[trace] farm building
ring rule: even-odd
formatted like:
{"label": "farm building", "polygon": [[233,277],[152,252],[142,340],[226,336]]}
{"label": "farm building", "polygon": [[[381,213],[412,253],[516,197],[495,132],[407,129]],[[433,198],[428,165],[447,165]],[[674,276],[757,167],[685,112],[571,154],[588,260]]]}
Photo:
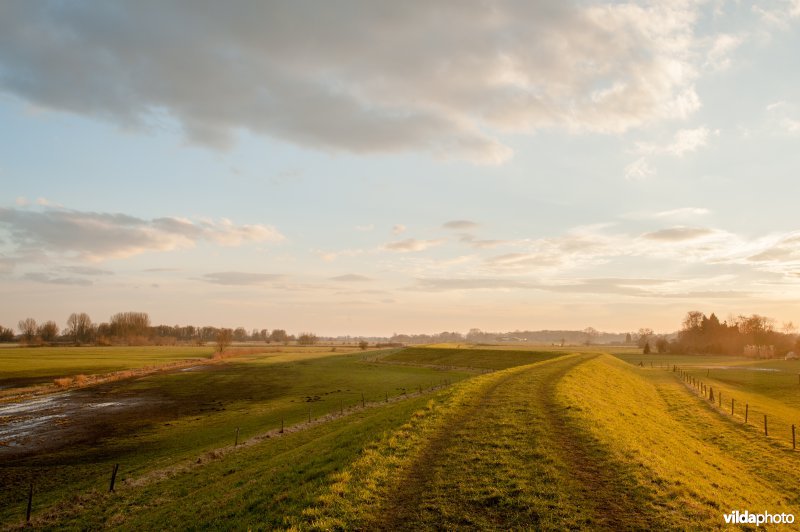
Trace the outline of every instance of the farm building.
{"label": "farm building", "polygon": [[798,356],[795,352],[791,351],[785,355],[785,360],[798,360]]}

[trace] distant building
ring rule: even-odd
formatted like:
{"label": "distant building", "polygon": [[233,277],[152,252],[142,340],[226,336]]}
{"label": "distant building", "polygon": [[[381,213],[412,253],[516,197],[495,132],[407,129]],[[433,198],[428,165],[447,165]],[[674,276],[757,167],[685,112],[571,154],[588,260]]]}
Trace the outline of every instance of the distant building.
{"label": "distant building", "polygon": [[798,356],[795,352],[791,351],[785,355],[785,360],[798,360],[799,357]]}
{"label": "distant building", "polygon": [[744,356],[756,358],[774,358],[774,345],[748,345],[744,347],[743,352]]}

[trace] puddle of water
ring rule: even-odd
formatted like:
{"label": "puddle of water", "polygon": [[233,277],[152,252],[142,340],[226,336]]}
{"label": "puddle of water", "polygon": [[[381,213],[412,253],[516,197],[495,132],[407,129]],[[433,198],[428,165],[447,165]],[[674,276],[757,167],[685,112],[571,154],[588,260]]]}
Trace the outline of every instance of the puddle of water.
{"label": "puddle of water", "polygon": [[742,366],[699,366],[704,369],[729,370],[741,370],[750,371],[773,372],[781,372],[781,369],[771,368],[758,368]]}
{"label": "puddle of water", "polygon": [[0,439],[11,437],[12,439],[10,443],[14,443],[21,438],[32,435],[35,429],[45,424],[54,419],[63,418],[67,416],[64,414],[53,414],[51,415],[38,416],[29,418],[24,418],[13,421],[0,428]]}
{"label": "puddle of water", "polygon": [[116,406],[122,405],[122,403],[120,402],[104,402],[102,403],[98,403],[86,405],[89,408],[102,408]]}
{"label": "puddle of water", "polygon": [[57,394],[20,402],[12,403],[5,406],[0,406],[0,416],[9,415],[17,415],[31,413],[59,406],[59,404],[62,400],[67,398],[69,394]]}

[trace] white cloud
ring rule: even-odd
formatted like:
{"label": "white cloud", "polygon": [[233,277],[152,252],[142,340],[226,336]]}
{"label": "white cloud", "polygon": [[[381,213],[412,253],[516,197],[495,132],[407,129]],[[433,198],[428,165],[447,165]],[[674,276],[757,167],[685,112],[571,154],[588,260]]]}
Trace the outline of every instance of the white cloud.
{"label": "white cloud", "polygon": [[40,206],[53,207],[63,207],[63,205],[53,202],[43,197],[39,197],[36,201],[36,204]]}
{"label": "white cloud", "polygon": [[174,217],[169,217],[146,220],[123,214],[87,212],[63,209],[26,210],[0,207],[0,231],[7,233],[9,239],[18,250],[40,250],[47,253],[93,261],[127,257],[150,251],[168,251],[181,248],[190,248],[200,241],[208,241],[227,246],[237,246],[246,241],[270,242],[281,241],[284,237],[274,227],[261,225],[236,225],[228,219],[195,221]]}
{"label": "white cloud", "polygon": [[404,240],[391,242],[384,245],[384,249],[391,251],[402,252],[414,252],[421,251],[438,246],[446,242],[446,239],[426,240],[421,240],[410,238]]}
{"label": "white cloud", "polygon": [[715,70],[724,70],[730,67],[732,62],[730,56],[732,52],[742,44],[744,37],[739,35],[721,34],[715,37],[712,44],[707,53],[706,66]]}
{"label": "white cloud", "polygon": [[757,14],[766,25],[783,30],[789,29],[791,19],[800,17],[800,0],[780,0],[769,4],[765,7],[761,4],[756,4],[752,6],[752,11]]}
{"label": "white cloud", "polygon": [[655,175],[655,170],[649,163],[645,157],[641,157],[626,166],[624,173],[626,179],[630,181],[641,181]]}
{"label": "white cloud", "polygon": [[706,208],[690,207],[686,207],[682,208],[672,209],[654,213],[653,216],[657,218],[669,218],[674,217],[679,218],[693,216],[701,216],[709,214],[710,210]]}
{"label": "white cloud", "polygon": [[781,131],[793,135],[800,133],[800,120],[796,119],[798,112],[798,105],[784,101],[777,101],[766,106],[770,131]]}
{"label": "white cloud", "polygon": [[[671,142],[665,145],[661,145],[650,143],[637,143],[636,148],[637,152],[648,155],[655,154],[667,154],[680,157],[687,153],[696,151],[707,144],[709,135],[712,132],[705,126],[692,129],[682,129],[676,132]],[[713,133],[718,134],[718,130]]]}
{"label": "white cloud", "polygon": [[407,230],[406,226],[405,226],[401,224],[397,224],[392,227],[391,233],[392,231],[392,234],[397,235],[401,234]]}
{"label": "white cloud", "polygon": [[375,225],[371,224],[367,224],[369,225],[359,225],[355,226],[356,231],[363,232],[368,232],[373,230]]}
{"label": "white cloud", "polygon": [[160,113],[179,123],[190,141],[217,147],[227,147],[242,129],[317,149],[369,153],[418,151],[485,164],[500,164],[513,154],[500,138],[504,132],[528,132],[554,126],[573,131],[615,133],[655,122],[686,118],[700,106],[694,84],[700,62],[694,53],[697,6],[692,2],[616,3],[600,5],[560,2],[499,2],[488,8],[481,0],[447,3],[396,2],[389,4],[354,0],[332,4],[278,3],[205,4],[201,10],[192,2],[99,4],[79,2],[5,2],[0,9],[0,89],[39,107],[67,111],[114,121],[127,128],[147,126]]}
{"label": "white cloud", "polygon": [[27,198],[20,196],[15,199],[15,204],[19,206],[27,206],[29,203],[27,199]]}
{"label": "white cloud", "polygon": [[[631,181],[643,180],[655,174],[656,170],[650,164],[648,157],[655,155],[669,155],[677,157],[681,157],[687,153],[696,151],[707,144],[709,136],[712,132],[704,126],[692,129],[681,129],[674,134],[672,141],[666,144],[658,144],[647,142],[637,142],[634,150],[642,156],[625,167],[625,178]],[[715,129],[714,134],[718,135],[719,131]]]}

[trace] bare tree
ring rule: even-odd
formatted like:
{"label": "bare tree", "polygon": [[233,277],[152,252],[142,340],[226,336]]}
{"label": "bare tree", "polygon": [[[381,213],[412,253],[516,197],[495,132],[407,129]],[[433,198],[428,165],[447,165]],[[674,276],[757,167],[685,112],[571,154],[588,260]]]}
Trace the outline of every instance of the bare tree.
{"label": "bare tree", "polygon": [[302,332],[299,336],[297,341],[299,345],[312,345],[316,344],[318,339],[316,335],[312,333],[308,332]]}
{"label": "bare tree", "polygon": [[85,343],[90,341],[92,330],[92,322],[88,314],[84,313],[72,313],[67,320],[67,327],[68,333],[73,339],[74,343]]}
{"label": "bare tree", "polygon": [[109,323],[111,335],[116,337],[130,339],[137,336],[148,336],[150,324],[149,314],[142,312],[121,312],[112,316]]}
{"label": "bare tree", "polygon": [[216,350],[221,356],[227,348],[232,343],[233,337],[233,332],[231,329],[223,328],[218,331],[215,338]]}
{"label": "bare tree", "polygon": [[38,336],[45,342],[51,342],[55,340],[58,334],[59,330],[58,325],[53,321],[47,321],[39,326],[37,329]]}
{"label": "bare tree", "polygon": [[0,342],[12,342],[14,339],[14,331],[10,328],[6,328],[0,325]]}
{"label": "bare tree", "polygon": [[284,342],[288,341],[288,336],[285,330],[279,329],[273,329],[270,335],[270,340],[277,343]]}
{"label": "bare tree", "polygon": [[36,338],[37,334],[37,323],[35,319],[31,318],[27,318],[19,321],[18,326],[24,342],[32,342]]}

